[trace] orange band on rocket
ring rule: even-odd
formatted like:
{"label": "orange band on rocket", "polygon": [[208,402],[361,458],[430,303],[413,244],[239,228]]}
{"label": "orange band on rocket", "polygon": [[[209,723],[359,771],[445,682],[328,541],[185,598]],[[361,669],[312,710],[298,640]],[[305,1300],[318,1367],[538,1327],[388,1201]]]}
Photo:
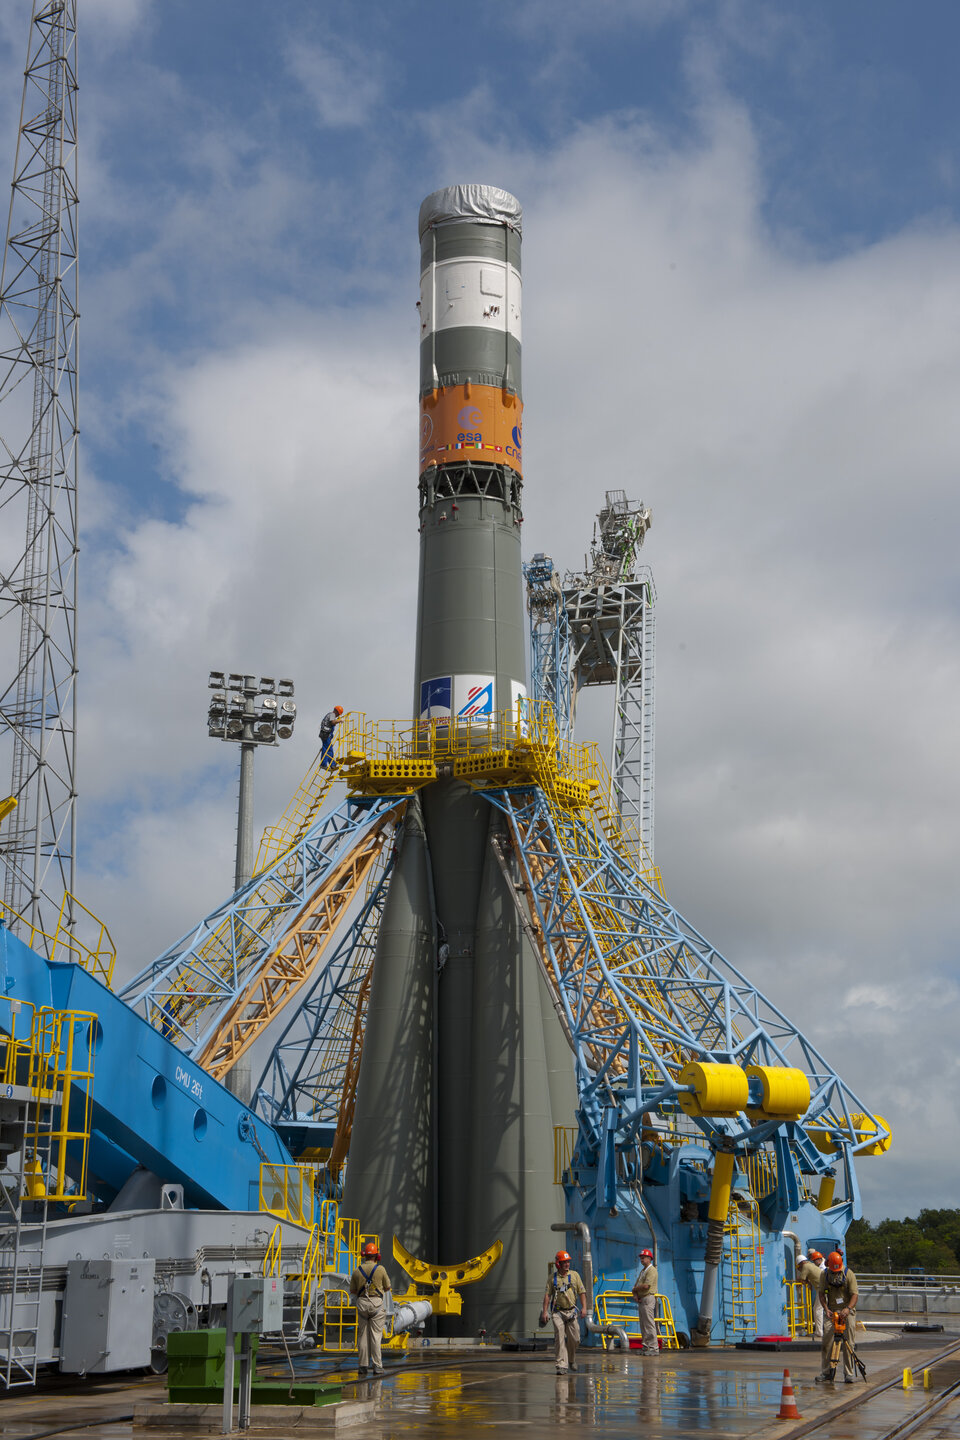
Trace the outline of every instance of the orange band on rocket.
{"label": "orange band on rocket", "polygon": [[419,470],[433,463],[440,465],[459,463],[468,458],[490,463],[508,465],[522,476],[522,403],[517,395],[495,387],[469,382],[434,390],[421,399]]}

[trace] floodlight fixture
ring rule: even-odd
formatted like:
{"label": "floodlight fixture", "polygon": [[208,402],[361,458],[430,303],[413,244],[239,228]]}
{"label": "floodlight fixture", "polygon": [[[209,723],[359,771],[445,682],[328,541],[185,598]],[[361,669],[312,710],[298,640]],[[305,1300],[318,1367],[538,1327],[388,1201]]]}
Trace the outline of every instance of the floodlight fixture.
{"label": "floodlight fixture", "polygon": [[208,737],[240,744],[240,794],[239,799],[235,887],[238,891],[251,880],[253,857],[253,756],[258,745],[275,746],[293,736],[297,707],[293,700],[294,684],[293,680],[233,672],[210,670],[208,684],[211,691],[207,717]]}

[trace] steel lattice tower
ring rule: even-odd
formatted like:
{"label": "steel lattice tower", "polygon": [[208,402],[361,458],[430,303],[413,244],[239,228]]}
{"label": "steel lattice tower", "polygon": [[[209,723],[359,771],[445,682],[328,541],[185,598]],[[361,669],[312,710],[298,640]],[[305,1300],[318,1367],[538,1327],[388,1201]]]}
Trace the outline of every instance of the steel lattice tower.
{"label": "steel lattice tower", "polygon": [[0,676],[0,766],[10,754],[12,791],[19,804],[5,824],[0,849],[5,865],[3,898],[12,928],[18,927],[12,911],[38,930],[52,932],[63,900],[73,889],[76,853],[77,390],[77,324],[78,320],[76,0],[34,0],[0,288]]}

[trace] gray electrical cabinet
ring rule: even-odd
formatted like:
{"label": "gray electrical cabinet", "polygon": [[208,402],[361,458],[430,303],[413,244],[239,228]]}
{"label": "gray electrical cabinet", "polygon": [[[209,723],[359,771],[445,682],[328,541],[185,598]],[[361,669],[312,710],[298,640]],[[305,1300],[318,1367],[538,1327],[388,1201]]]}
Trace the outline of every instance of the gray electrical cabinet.
{"label": "gray electrical cabinet", "polygon": [[228,1329],[232,1328],[237,1333],[260,1334],[274,1333],[283,1330],[283,1280],[278,1277],[238,1277],[233,1281],[232,1312],[232,1327],[228,1321]]}
{"label": "gray electrical cabinet", "polygon": [[68,1262],[62,1317],[60,1345],[60,1370],[68,1373],[91,1374],[138,1368],[150,1365],[153,1327],[155,1261],[151,1258],[134,1260],[125,1259],[73,1260]]}

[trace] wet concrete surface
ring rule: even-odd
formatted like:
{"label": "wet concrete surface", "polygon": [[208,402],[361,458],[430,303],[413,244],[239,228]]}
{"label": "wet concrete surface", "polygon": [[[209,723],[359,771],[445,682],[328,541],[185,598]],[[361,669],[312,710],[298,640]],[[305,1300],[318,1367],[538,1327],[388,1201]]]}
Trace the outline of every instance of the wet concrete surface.
{"label": "wet concrete surface", "polygon": [[[558,1377],[548,1354],[504,1354],[493,1349],[473,1354],[412,1354],[391,1363],[383,1380],[361,1381],[351,1366],[319,1355],[294,1357],[298,1376],[324,1378],[341,1373],[344,1399],[376,1399],[377,1420],[342,1431],[361,1440],[405,1440],[409,1437],[473,1437],[495,1432],[524,1434],[536,1440],[562,1432],[621,1440],[643,1434],[648,1440],[748,1436],[753,1440],[786,1439],[804,1422],[777,1421],[784,1367],[789,1364],[803,1421],[821,1416],[857,1395],[855,1386],[820,1387],[813,1382],[819,1366],[816,1354],[727,1350],[667,1353],[657,1359],[581,1350],[577,1373]],[[52,1376],[36,1393],[13,1392],[0,1401],[0,1434],[18,1440],[64,1426],[87,1425],[70,1433],[98,1440],[140,1435],[124,1417],[145,1403],[163,1408],[165,1384],[157,1378],[75,1382]],[[955,1373],[956,1363],[944,1362],[933,1391],[894,1389],[872,1399],[867,1407],[834,1417],[816,1434],[830,1440],[877,1440],[895,1423],[921,1411]],[[900,1338],[863,1347],[871,1385],[911,1366],[918,1377],[928,1359],[951,1344],[951,1336],[937,1335],[906,1341]],[[960,1436],[956,1409],[924,1432],[922,1440]]]}

